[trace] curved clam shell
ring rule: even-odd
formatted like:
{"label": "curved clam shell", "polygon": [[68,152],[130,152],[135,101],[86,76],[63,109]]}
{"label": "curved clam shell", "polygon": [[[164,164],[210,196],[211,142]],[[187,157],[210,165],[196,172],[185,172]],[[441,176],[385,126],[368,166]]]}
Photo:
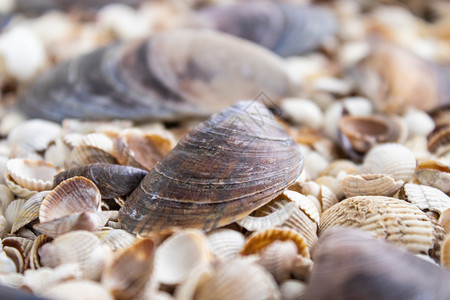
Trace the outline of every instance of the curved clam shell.
{"label": "curved clam shell", "polygon": [[381,196],[355,196],[344,200],[335,205],[323,213],[321,217],[321,222],[319,226],[319,236],[329,228],[338,226],[359,228],[369,232],[375,237],[387,240],[397,245],[403,246],[413,253],[421,253],[439,257],[439,248],[443,238],[444,233],[442,227],[438,225],[423,212],[413,205],[405,201],[394,198]]}
{"label": "curved clam shell", "polygon": [[113,300],[115,299],[113,295],[111,295],[107,289],[99,283],[92,280],[69,280],[50,287],[41,295],[46,298],[55,299],[87,299],[91,298],[94,299]]}
{"label": "curved clam shell", "polygon": [[31,190],[26,188],[22,187],[15,182],[9,173],[10,172],[5,172],[4,176],[6,184],[10,191],[11,192],[15,195],[22,198],[27,199],[34,195],[38,193],[38,191]]}
{"label": "curved clam shell", "polygon": [[442,244],[441,254],[440,265],[444,267],[448,270],[450,270],[450,235],[447,235],[443,243]]}
{"label": "curved clam shell", "polygon": [[285,280],[280,286],[280,291],[282,299],[288,300],[305,299],[306,290],[307,288],[307,284],[301,281],[297,280]]}
{"label": "curved clam shell", "polygon": [[45,120],[37,119],[33,119],[22,123],[12,129],[9,133],[7,139],[11,143],[17,145],[24,145],[36,151],[41,151],[45,150],[50,143],[60,136],[62,129],[60,125],[56,123]]}
{"label": "curved clam shell", "polygon": [[225,261],[229,260],[237,256],[242,248],[245,242],[245,238],[243,234],[237,231],[225,228],[221,228],[209,232],[207,236],[209,247],[211,251],[216,257]]}
{"label": "curved clam shell", "polygon": [[15,182],[22,187],[30,190],[37,191],[50,190],[52,187],[52,182],[53,178],[60,170],[60,169],[50,164],[43,161],[38,161],[26,159],[16,158],[14,159],[10,159],[7,163],[7,171]]}
{"label": "curved clam shell", "polygon": [[47,195],[42,202],[39,213],[39,219],[41,223],[68,216],[75,213],[86,212],[96,212],[100,210],[101,198],[100,192],[93,182],[86,178],[82,177],[73,177],[62,182]]}
{"label": "curved clam shell", "polygon": [[75,167],[84,165],[89,164],[99,163],[112,164],[117,164],[116,158],[110,153],[102,149],[95,146],[89,145],[79,145],[72,149],[68,159],[68,163],[69,167]]}
{"label": "curved clam shell", "polygon": [[17,214],[12,225],[11,233],[18,231],[22,227],[35,220],[39,218],[39,212],[41,204],[43,200],[51,191],[44,191],[38,193],[27,200]]}
{"label": "curved clam shell", "polygon": [[447,164],[438,160],[427,160],[418,164],[415,171],[415,178],[422,184],[430,186],[437,188],[445,193],[450,193],[450,166]]}
{"label": "curved clam shell", "polygon": [[335,228],[322,235],[313,251],[314,265],[308,286],[305,299],[313,299],[317,300],[330,299],[413,299],[425,294],[434,299],[446,298],[450,291],[450,287],[446,284],[450,279],[450,275],[442,268],[419,258],[406,251],[381,240],[374,239],[364,232],[345,228]]}
{"label": "curved clam shell", "polygon": [[39,250],[43,245],[51,241],[52,239],[44,234],[40,234],[34,241],[32,247],[30,251],[29,260],[29,264],[31,269],[37,269],[43,267],[42,263],[41,265]]}
{"label": "curved clam shell", "polygon": [[100,192],[103,199],[111,199],[115,197],[127,195],[136,188],[147,173],[147,171],[141,169],[128,166],[124,166],[113,164],[102,164],[99,163],[95,164],[91,164],[73,168],[67,170],[59,173],[54,178],[53,185],[55,186],[67,179],[78,176],[84,177],[92,181],[96,185]]}
{"label": "curved clam shell", "polygon": [[428,140],[427,147],[429,151],[433,153],[438,152],[442,149],[443,149],[447,148],[449,143],[450,143],[450,125],[446,123],[446,125],[439,126],[435,128],[436,129],[427,136]]}
{"label": "curved clam shell", "polygon": [[246,241],[241,251],[241,255],[248,255],[255,254],[260,252],[275,241],[293,241],[297,248],[297,253],[305,257],[309,257],[308,248],[303,237],[297,232],[293,230],[286,228],[281,228],[277,229],[270,229],[252,234]]}
{"label": "curved clam shell", "polygon": [[136,129],[129,129],[121,133],[120,137],[116,138],[114,144],[114,153],[119,163],[123,165],[127,165],[143,169],[150,170],[174,147],[174,141],[169,138],[157,133],[149,133]]}
{"label": "curved clam shell", "polygon": [[135,299],[141,295],[144,291],[152,273],[153,265],[154,264],[153,260],[155,252],[155,244],[150,238],[146,238],[137,241],[136,243],[125,249],[115,256],[108,266],[106,266],[101,279],[102,285],[107,288],[116,299]]}
{"label": "curved clam shell", "polygon": [[85,231],[73,231],[56,237],[52,242],[42,245],[38,250],[40,261],[43,266],[51,267],[55,267],[59,265],[71,263],[78,264],[82,272],[82,277],[87,279],[98,280],[102,273],[103,269],[109,258],[110,250],[107,246],[103,245],[97,237],[92,233]]}
{"label": "curved clam shell", "polygon": [[236,299],[248,300],[255,299],[280,299],[279,292],[276,283],[271,275],[262,267],[248,259],[238,258],[219,265],[210,277],[205,279],[198,284],[195,294],[195,298],[200,300],[215,299],[229,300]]}
{"label": "curved clam shell", "polygon": [[345,177],[341,182],[342,188],[344,193],[346,197],[360,196],[365,195],[371,195],[390,196],[394,195],[403,185],[405,183],[401,180],[395,180],[392,175],[382,174],[363,174],[359,175],[350,175]]}
{"label": "curved clam shell", "polygon": [[171,120],[185,118],[191,116],[204,116],[220,110],[239,100],[252,98],[262,91],[274,100],[292,94],[293,87],[281,59],[260,46],[226,34],[205,30],[173,30],[156,34],[146,41],[111,45],[63,63],[43,75],[30,86],[21,96],[18,102],[21,109],[29,114],[59,121],[68,117],[88,119],[115,119],[146,120],[150,119]]}
{"label": "curved clam shell", "polygon": [[445,210],[450,209],[450,197],[440,190],[436,188],[424,185],[421,185],[406,183],[402,189],[400,197],[410,202],[415,205],[420,209],[424,211],[430,211],[437,212],[440,216]]}
{"label": "curved clam shell", "polygon": [[332,13],[319,6],[309,5],[299,5],[281,2],[263,1],[248,1],[230,5],[219,5],[205,8],[195,13],[195,23],[217,30],[225,32],[247,39],[264,46],[272,50],[282,56],[287,56],[298,55],[318,48],[323,41],[333,35],[337,27],[336,19]]}
{"label": "curved clam shell", "polygon": [[9,203],[9,204],[5,211],[4,216],[6,220],[6,228],[5,228],[9,233],[15,220],[17,216],[21,210],[24,205],[26,201],[25,199],[16,199]]}
{"label": "curved clam shell", "polygon": [[366,174],[388,174],[393,176],[395,180],[402,180],[406,182],[412,179],[416,166],[416,160],[411,150],[400,144],[388,143],[375,146],[365,156],[362,167],[362,172]]}
{"label": "curved clam shell", "polygon": [[201,123],[182,139],[175,148],[148,173],[139,186],[128,198],[119,213],[119,221],[130,231],[143,234],[178,226],[201,227],[207,231],[230,223],[249,214],[254,210],[276,197],[300,175],[303,165],[303,159],[298,146],[276,121],[266,107],[255,101],[242,101]]}
{"label": "curved clam shell", "polygon": [[155,254],[154,273],[154,278],[159,282],[170,285],[179,283],[186,279],[195,267],[202,264],[209,263],[212,258],[212,256],[208,246],[208,242],[205,235],[201,231],[193,229],[187,229],[189,230],[180,231],[171,236],[162,243],[157,249]]}
{"label": "curved clam shell", "polygon": [[385,43],[376,43],[367,57],[362,60],[355,68],[352,73],[360,89],[367,97],[373,101],[376,108],[380,111],[390,113],[395,112],[400,113],[405,111],[407,107],[411,106],[420,110],[430,111],[445,105],[449,103],[450,99],[447,94],[445,80],[440,79],[444,76],[438,67],[427,62],[401,47]]}
{"label": "curved clam shell", "polygon": [[370,150],[376,143],[395,142],[401,143],[406,140],[407,134],[407,128],[400,123],[401,122],[393,117],[389,117],[374,115],[361,116],[355,115],[346,115],[348,116],[343,116],[339,122],[339,136],[341,147],[352,157],[357,158],[361,158],[363,154]]}

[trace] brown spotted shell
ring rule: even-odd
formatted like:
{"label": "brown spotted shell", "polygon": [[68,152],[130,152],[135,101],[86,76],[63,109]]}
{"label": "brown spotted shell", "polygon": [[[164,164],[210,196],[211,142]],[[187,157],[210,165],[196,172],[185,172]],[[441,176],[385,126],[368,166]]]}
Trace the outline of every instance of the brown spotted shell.
{"label": "brown spotted shell", "polygon": [[242,101],[217,114],[200,124],[181,140],[175,148],[148,173],[139,186],[128,198],[119,213],[119,220],[125,228],[136,233],[147,234],[155,231],[166,230],[172,227],[196,227],[208,230],[228,224],[249,214],[257,208],[265,204],[277,196],[299,176],[303,165],[303,158],[297,145],[274,118],[268,109],[256,101]]}

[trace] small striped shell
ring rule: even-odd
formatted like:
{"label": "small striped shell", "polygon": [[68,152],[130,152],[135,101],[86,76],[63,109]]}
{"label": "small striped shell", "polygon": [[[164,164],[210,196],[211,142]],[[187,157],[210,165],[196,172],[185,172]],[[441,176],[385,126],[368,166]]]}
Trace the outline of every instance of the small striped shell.
{"label": "small striped shell", "polygon": [[298,253],[297,245],[291,240],[287,240],[285,241],[275,241],[263,249],[259,255],[260,257],[258,263],[271,273],[277,282],[283,282],[291,277],[291,272],[294,266],[295,261],[297,257]]}
{"label": "small striped shell", "polygon": [[256,210],[249,216],[237,221],[238,224],[250,231],[263,231],[276,228],[286,227],[296,231],[304,237],[306,242],[309,247],[317,240],[317,225],[319,221],[319,213],[316,207],[306,196],[294,191],[286,190],[281,195],[264,206]]}
{"label": "small striped shell", "polygon": [[12,225],[11,233],[18,231],[22,227],[33,221],[39,217],[39,212],[41,204],[43,200],[51,191],[44,191],[38,193],[27,200],[22,207],[16,216]]}
{"label": "small striped shell", "polygon": [[92,212],[96,212],[100,210],[101,198],[100,192],[93,182],[88,179],[83,177],[73,177],[66,180],[61,183],[48,194],[43,200],[40,208],[39,217],[40,222],[46,222],[68,216],[75,213],[85,212],[89,211]]}
{"label": "small striped shell", "polygon": [[342,188],[344,193],[346,197],[350,197],[362,195],[371,195],[390,196],[394,195],[403,185],[405,183],[401,180],[395,180],[392,175],[384,174],[363,174],[359,175],[349,175],[345,177],[341,182]]}
{"label": "small striped shell", "polygon": [[362,167],[362,173],[371,174],[388,174],[393,176],[395,180],[402,180],[406,182],[412,178],[416,167],[416,160],[411,150],[401,144],[387,143],[388,144],[383,144],[373,147],[365,156]]}
{"label": "small striped shell", "polygon": [[245,242],[245,238],[243,234],[237,231],[225,228],[221,228],[212,231],[207,234],[208,243],[212,253],[218,258],[226,261],[231,259],[237,256],[242,248]]}
{"label": "small striped shell", "polygon": [[329,209],[322,214],[319,230],[319,236],[329,228],[338,226],[359,228],[372,233],[372,235],[378,238],[383,238],[395,244],[403,246],[413,253],[419,253],[428,254],[432,256],[439,257],[439,248],[443,238],[444,233],[442,227],[438,225],[423,212],[413,205],[405,201],[394,198],[381,196],[356,196],[344,200]]}
{"label": "small striped shell", "polygon": [[450,197],[440,190],[436,188],[425,185],[420,185],[408,183],[402,189],[401,197],[415,205],[420,209],[424,211],[429,211],[436,212],[440,216],[445,210],[450,209]]}

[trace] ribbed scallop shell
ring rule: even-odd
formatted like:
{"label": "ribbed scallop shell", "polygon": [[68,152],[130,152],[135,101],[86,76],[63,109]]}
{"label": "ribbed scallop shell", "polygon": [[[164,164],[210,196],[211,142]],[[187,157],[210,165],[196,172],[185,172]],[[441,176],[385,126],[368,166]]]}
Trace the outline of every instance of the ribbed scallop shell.
{"label": "ribbed scallop shell", "polygon": [[393,176],[395,180],[402,180],[405,182],[409,181],[413,176],[416,166],[416,160],[411,150],[400,144],[390,143],[374,146],[365,156],[362,167],[362,173],[371,174],[388,174]]}
{"label": "ribbed scallop shell", "polygon": [[45,150],[50,143],[60,136],[62,130],[60,125],[56,123],[45,120],[39,119],[33,119],[24,122],[13,128],[9,133],[7,138],[8,142],[9,142],[15,145],[23,145],[27,146],[36,151],[41,151]]}
{"label": "ribbed scallop shell", "polygon": [[237,231],[229,229],[224,228],[220,228],[209,232],[207,236],[209,247],[211,251],[216,257],[225,261],[229,260],[237,256],[242,248],[245,242],[245,238],[243,234]]}
{"label": "ribbed scallop shell", "polygon": [[243,248],[241,250],[241,255],[249,255],[259,253],[265,248],[269,245],[276,241],[290,241],[294,242],[297,247],[297,253],[302,256],[309,257],[308,247],[303,237],[297,232],[293,230],[286,228],[280,228],[278,229],[270,229],[252,234],[246,241]]}
{"label": "ribbed scallop shell", "polygon": [[139,186],[130,196],[120,210],[119,220],[129,231],[145,234],[178,226],[189,227],[198,227],[208,230],[228,224],[249,214],[254,210],[276,197],[299,176],[303,165],[303,159],[298,146],[273,117],[269,110],[257,101],[242,101],[215,115],[200,124],[179,141],[178,145],[148,173]]}
{"label": "ribbed scallop shell", "polygon": [[102,285],[107,288],[116,299],[135,299],[143,294],[144,291],[152,273],[154,261],[153,260],[155,252],[155,243],[149,238],[139,240],[134,244],[129,247],[124,249],[114,257],[110,263],[106,266],[101,279]]}
{"label": "ribbed scallop shell", "polygon": [[362,174],[360,175],[351,175],[344,177],[341,183],[343,191],[346,197],[360,196],[365,195],[371,195],[390,196],[394,195],[403,185],[405,183],[401,180],[395,180],[392,175],[384,174]]}
{"label": "ribbed scallop shell", "polygon": [[428,135],[428,142],[427,147],[429,151],[433,153],[438,152],[442,149],[447,147],[450,141],[450,125],[446,124],[446,125],[439,126],[432,132]]}
{"label": "ribbed scallop shell", "polygon": [[75,167],[84,165],[88,164],[99,163],[113,164],[117,164],[116,158],[110,153],[100,148],[90,145],[77,145],[70,153],[68,161],[69,167]]}
{"label": "ribbed scallop shell", "polygon": [[285,241],[275,241],[263,249],[261,253],[259,254],[260,258],[257,262],[261,265],[268,271],[272,274],[276,281],[280,283],[290,278],[293,267],[298,254],[296,245],[293,241],[287,240]]}
{"label": "ribbed scallop shell", "polygon": [[34,195],[38,193],[38,191],[35,191],[25,188],[22,187],[15,182],[9,173],[10,172],[5,172],[4,177],[5,178],[5,182],[10,191],[15,195],[22,198],[27,199]]}
{"label": "ribbed scallop shell", "polygon": [[12,225],[11,233],[14,233],[22,227],[35,220],[39,218],[39,212],[41,204],[43,200],[51,191],[44,191],[38,193],[27,200],[22,207],[16,216]]}
{"label": "ribbed scallop shell", "polygon": [[39,214],[39,219],[41,223],[68,216],[75,213],[86,212],[96,212],[100,210],[101,196],[97,187],[89,179],[82,177],[73,177],[62,182],[47,195],[42,202]]}
{"label": "ribbed scallop shell", "polygon": [[82,272],[82,277],[87,279],[98,280],[102,273],[103,269],[109,258],[110,252],[109,248],[101,243],[99,239],[92,233],[85,231],[73,231],[57,237],[51,242],[45,244],[38,249],[41,265],[49,267],[55,267],[62,264],[74,263],[79,265]]}
{"label": "ribbed scallop shell", "polygon": [[12,228],[14,221],[24,205],[26,201],[25,199],[16,199],[9,203],[9,204],[4,213],[4,216],[6,220],[6,226],[5,231],[10,232]]}
{"label": "ribbed scallop shell", "polygon": [[44,234],[40,234],[34,241],[31,250],[30,249],[29,264],[31,269],[37,269],[43,267],[42,262],[41,264],[39,250],[44,244],[49,243],[52,239]]}
{"label": "ribbed scallop shell", "polygon": [[323,213],[321,217],[321,222],[319,226],[319,236],[329,228],[338,226],[359,228],[370,233],[375,237],[385,239],[395,244],[403,246],[413,253],[420,253],[427,254],[439,257],[438,251],[444,234],[442,227],[437,224],[415,206],[405,201],[394,198],[381,196],[357,196],[343,200]]}
{"label": "ribbed scallop shell", "polygon": [[212,256],[208,246],[208,242],[205,235],[199,230],[191,229],[187,229],[176,233],[164,241],[157,249],[155,254],[154,275],[154,279],[160,283],[169,284],[177,284],[185,280],[196,266],[206,263],[209,263],[212,258]]}
{"label": "ribbed scallop shell", "polygon": [[50,190],[53,186],[53,178],[60,170],[60,169],[50,164],[43,161],[38,161],[26,159],[16,158],[14,159],[10,159],[7,163],[7,171],[15,182],[22,187],[30,190],[37,191]]}
{"label": "ribbed scallop shell", "polygon": [[280,299],[279,292],[276,283],[271,275],[261,266],[248,259],[238,258],[221,264],[216,268],[213,274],[199,283],[195,293],[195,299],[202,300],[216,299],[229,300],[241,299],[243,300],[266,299]]}
{"label": "ribbed scallop shell", "polygon": [[445,163],[438,160],[427,160],[418,164],[418,165],[415,171],[415,178],[422,184],[434,187],[439,189],[445,193],[450,193],[450,169],[449,165]]}
{"label": "ribbed scallop shell", "polygon": [[401,195],[404,199],[410,202],[415,205],[420,209],[424,211],[430,211],[437,212],[440,216],[445,210],[450,209],[450,197],[440,190],[436,188],[424,185],[411,184],[407,183],[403,188]]}
{"label": "ribbed scallop shell", "polygon": [[260,232],[278,227],[287,227],[300,233],[305,239],[309,247],[312,246],[317,239],[317,227],[319,219],[319,214],[317,209],[311,201],[306,197],[294,191],[286,190],[278,197],[262,207],[256,210],[250,215],[236,222],[240,225],[250,231]]}

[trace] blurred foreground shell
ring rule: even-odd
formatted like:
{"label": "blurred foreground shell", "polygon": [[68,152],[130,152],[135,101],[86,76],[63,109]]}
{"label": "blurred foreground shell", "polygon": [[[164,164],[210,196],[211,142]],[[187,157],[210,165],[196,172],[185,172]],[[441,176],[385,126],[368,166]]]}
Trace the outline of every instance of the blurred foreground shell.
{"label": "blurred foreground shell", "polygon": [[439,258],[439,249],[443,239],[444,233],[443,228],[415,206],[405,201],[394,198],[381,196],[357,196],[351,198],[345,199],[324,212],[321,217],[321,222],[319,226],[319,236],[329,228],[338,226],[359,228],[369,232],[375,237],[383,239],[405,247],[411,252],[426,254]]}
{"label": "blurred foreground shell", "polygon": [[88,119],[105,119],[118,118],[134,120],[179,120],[186,117],[203,116],[219,111],[239,100],[255,98],[262,90],[269,97],[275,100],[290,94],[293,88],[281,59],[267,50],[254,44],[223,33],[205,30],[175,30],[156,34],[146,41],[111,45],[63,63],[42,76],[21,95],[19,102],[20,108],[31,115],[59,121],[68,117]]}
{"label": "blurred foreground shell", "polygon": [[119,214],[119,220],[129,231],[144,234],[179,226],[199,227],[208,230],[228,224],[249,214],[254,210],[276,197],[300,175],[303,165],[303,158],[297,145],[263,105],[255,101],[242,101],[201,123],[182,139],[175,148],[148,173],[139,186],[127,199]]}
{"label": "blurred foreground shell", "polygon": [[337,22],[333,14],[325,9],[318,6],[310,5],[301,5],[272,1],[258,0],[241,2],[233,5],[217,5],[200,10],[194,14],[193,19],[195,19],[194,23],[198,23],[209,28],[229,33],[252,41],[270,49],[281,56],[289,56],[301,54],[318,48],[322,42],[334,34],[337,28]]}
{"label": "blurred foreground shell", "polygon": [[316,300],[327,299],[419,299],[424,295],[432,299],[446,299],[450,293],[450,287],[447,283],[450,279],[450,274],[442,268],[417,257],[403,250],[382,241],[374,239],[363,232],[349,229],[335,228],[323,234],[313,252],[314,264],[305,299],[312,299]]}
{"label": "blurred foreground shell", "polygon": [[353,74],[359,88],[367,97],[373,101],[376,108],[382,112],[391,113],[400,113],[405,111],[408,105],[421,110],[430,111],[450,104],[450,99],[448,91],[448,83],[450,79],[450,72],[444,68],[425,61],[404,49],[398,46],[380,42],[375,44],[368,56],[361,61],[355,68]]}

